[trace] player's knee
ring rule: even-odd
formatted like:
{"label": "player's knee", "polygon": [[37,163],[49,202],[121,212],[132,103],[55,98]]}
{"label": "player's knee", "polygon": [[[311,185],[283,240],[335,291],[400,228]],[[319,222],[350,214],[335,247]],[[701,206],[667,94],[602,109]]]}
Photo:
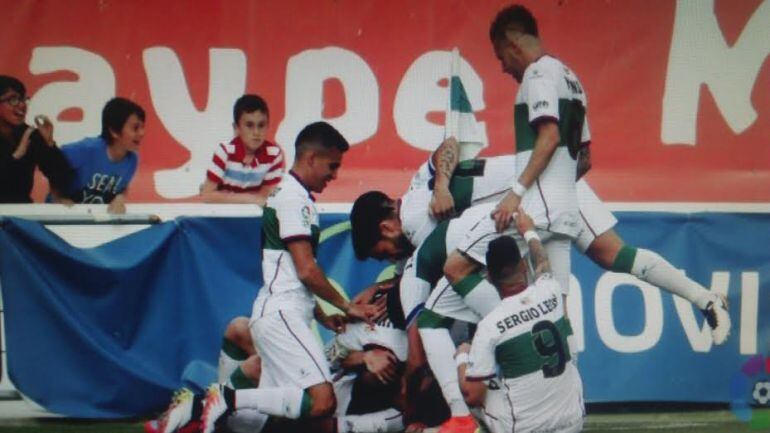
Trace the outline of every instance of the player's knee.
{"label": "player's knee", "polygon": [[331,384],[326,383],[309,388],[307,391],[311,399],[310,417],[320,417],[333,416],[336,410],[336,399]]}
{"label": "player's knee", "polygon": [[232,342],[249,355],[255,354],[254,344],[253,344],[249,327],[249,319],[245,317],[241,316],[233,319],[228,325],[225,331],[224,338]]}
{"label": "player's knee", "polygon": [[613,265],[620,251],[623,247],[624,243],[620,237],[612,230],[608,230],[597,237],[589,246],[586,253],[596,264],[607,270],[613,270]]}

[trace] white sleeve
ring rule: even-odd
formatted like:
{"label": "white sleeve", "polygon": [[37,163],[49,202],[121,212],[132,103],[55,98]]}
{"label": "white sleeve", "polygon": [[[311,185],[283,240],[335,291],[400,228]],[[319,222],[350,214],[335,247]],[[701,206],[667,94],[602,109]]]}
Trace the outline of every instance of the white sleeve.
{"label": "white sleeve", "polygon": [[550,118],[558,122],[559,118],[559,103],[557,85],[552,78],[548,76],[540,69],[536,69],[528,73],[525,78],[526,88],[526,99],[524,102],[527,104],[529,116],[529,122],[533,123],[539,120]]}
{"label": "white sleeve", "polygon": [[482,320],[473,339],[471,348],[469,365],[466,371],[466,380],[475,381],[487,380],[495,376],[497,372],[495,356],[495,352],[498,335],[495,329],[490,329],[489,322]]}
{"label": "white sleeve", "polygon": [[275,205],[276,214],[279,224],[279,235],[282,240],[286,240],[311,236],[311,228],[314,218],[315,211],[310,203],[296,195],[286,194],[273,201]]}

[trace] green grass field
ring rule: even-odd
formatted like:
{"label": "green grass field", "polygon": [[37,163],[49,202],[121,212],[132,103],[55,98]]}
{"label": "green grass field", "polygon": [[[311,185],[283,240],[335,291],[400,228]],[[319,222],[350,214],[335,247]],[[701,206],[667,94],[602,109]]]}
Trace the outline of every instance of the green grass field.
{"label": "green grass field", "polygon": [[[770,425],[754,428],[737,420],[729,411],[681,412],[630,414],[589,414],[584,431],[592,433],[609,433],[613,432],[632,433],[736,433],[749,432],[758,433],[770,431]],[[143,432],[142,422],[122,422],[68,421],[53,419],[43,420],[0,420],[0,433],[139,433]]]}

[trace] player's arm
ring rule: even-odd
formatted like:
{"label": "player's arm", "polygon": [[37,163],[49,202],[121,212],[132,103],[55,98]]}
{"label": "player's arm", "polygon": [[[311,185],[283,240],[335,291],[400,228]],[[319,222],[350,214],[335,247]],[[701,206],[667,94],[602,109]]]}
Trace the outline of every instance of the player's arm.
{"label": "player's arm", "polygon": [[578,153],[576,180],[580,179],[592,168],[590,144],[585,142]]}
{"label": "player's arm", "polygon": [[200,188],[200,194],[203,202],[210,203],[223,203],[246,204],[256,204],[260,206],[264,206],[267,197],[272,190],[272,186],[268,192],[263,193],[261,188],[258,193],[241,193],[218,191],[218,184],[210,179],[206,179]]}
{"label": "player's arm", "polygon": [[[398,283],[400,277],[398,274],[397,276],[377,282],[363,289],[351,301],[352,303],[363,304],[369,304],[378,292],[388,290]],[[386,298],[381,298],[382,300],[386,300]]]}
{"label": "player's arm", "polygon": [[511,190],[501,201],[493,213],[493,217],[496,222],[496,228],[500,233],[507,228],[514,212],[518,208],[524,193],[532,186],[547,167],[560,141],[560,136],[558,122],[552,118],[546,118],[537,122],[537,136],[532,154],[525,168]]}
{"label": "player's arm", "polygon": [[535,280],[542,275],[551,272],[550,264],[545,250],[539,237],[535,231],[534,223],[530,216],[525,213],[521,207],[514,215],[517,229],[527,242],[534,267]]}
{"label": "player's arm", "polygon": [[398,360],[394,354],[388,350],[376,348],[362,351],[352,351],[340,362],[340,366],[346,370],[355,370],[365,368],[365,371],[369,373],[381,383],[386,384],[393,382],[397,377],[397,372]]}
{"label": "player's arm", "polygon": [[373,319],[379,315],[384,307],[375,305],[351,304],[333,287],[316,261],[313,252],[311,243],[309,239],[303,237],[288,241],[287,247],[291,255],[299,280],[315,295],[326,301],[346,314],[349,318],[363,320],[372,325]]}
{"label": "player's arm", "polygon": [[320,304],[316,303],[314,310],[314,317],[316,321],[326,328],[335,332],[340,333],[345,331],[346,319],[344,315],[336,314],[327,315],[323,310]]}
{"label": "player's arm", "polygon": [[482,405],[486,395],[487,386],[484,380],[477,380],[467,375],[469,354],[471,347],[468,343],[463,343],[458,348],[455,356],[455,360],[457,364],[459,385],[467,406],[476,407]]}
{"label": "player's arm", "polygon": [[430,205],[430,209],[431,213],[436,219],[441,220],[454,215],[454,201],[449,189],[450,180],[459,161],[459,155],[460,151],[458,141],[453,137],[449,137],[443,141],[439,147],[433,154],[431,158],[432,164],[436,170],[434,187]]}

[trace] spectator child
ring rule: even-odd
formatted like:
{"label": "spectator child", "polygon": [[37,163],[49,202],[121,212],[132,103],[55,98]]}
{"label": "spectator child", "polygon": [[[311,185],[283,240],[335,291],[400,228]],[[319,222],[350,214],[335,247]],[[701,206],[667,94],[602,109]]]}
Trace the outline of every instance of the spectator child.
{"label": "spectator child", "polygon": [[201,187],[201,196],[205,202],[218,203],[249,203],[264,206],[267,197],[276,185],[280,182],[285,165],[283,153],[280,147],[266,138],[269,128],[269,112],[267,104],[260,96],[246,94],[237,100],[233,109],[233,128],[236,135],[228,144],[218,144],[206,173],[206,178]]}
{"label": "spectator child", "polygon": [[[108,213],[124,213],[127,188],[136,171],[138,160],[136,152],[145,134],[145,112],[139,105],[125,98],[117,97],[107,102],[102,112],[102,131],[100,136],[85,138],[77,142],[63,146],[63,151],[76,173],[74,181],[65,192],[74,199],[76,203],[109,204]],[[57,198],[62,192],[51,189],[53,197]]]}
{"label": "spectator child", "polygon": [[30,127],[25,123],[28,101],[24,84],[14,77],[0,75],[0,203],[32,203],[30,195],[33,185],[35,168],[39,167],[52,187],[63,188],[71,182],[72,170],[61,151],[53,140],[53,125],[45,116],[38,116],[35,120],[37,128]]}

